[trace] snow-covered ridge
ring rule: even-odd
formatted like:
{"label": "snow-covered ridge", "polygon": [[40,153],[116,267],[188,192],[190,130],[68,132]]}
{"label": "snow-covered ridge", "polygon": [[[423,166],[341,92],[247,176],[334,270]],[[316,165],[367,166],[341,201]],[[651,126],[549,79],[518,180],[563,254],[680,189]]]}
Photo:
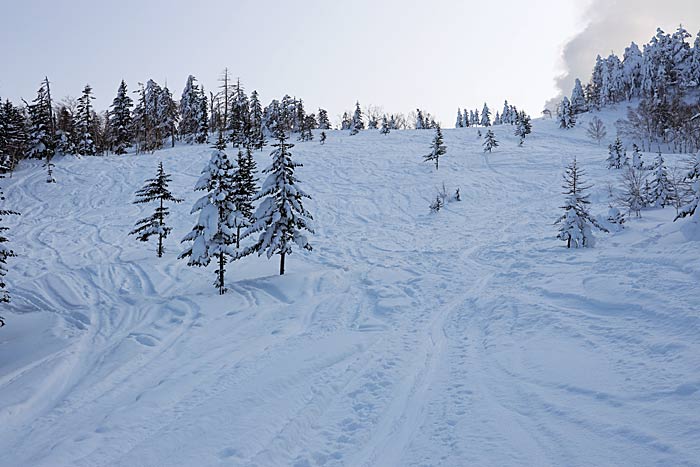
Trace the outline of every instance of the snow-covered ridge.
{"label": "snow-covered ridge", "polygon": [[[349,132],[327,131],[328,141],[299,143],[290,151],[304,166],[295,173],[312,199],[305,204],[315,219],[314,251],[295,251],[288,259],[288,275],[277,276],[277,262],[251,256],[228,266],[228,294],[219,297],[212,286],[213,269],[190,268],[176,256],[195,218],[189,212],[198,195],[192,189],[212,150],[204,146],[180,146],[151,154],[55,159],[55,184],[47,184],[39,162],[27,161],[3,184],[8,206],[23,213],[9,232],[16,253],[8,279],[14,301],[2,311],[9,324],[0,331],[0,466],[354,465],[700,465],[700,298],[698,291],[700,250],[686,236],[673,208],[647,210],[619,233],[599,234],[595,249],[566,250],[556,238],[563,168],[575,154],[591,184],[592,215],[608,213],[608,183],[619,184],[620,171],[607,170],[605,161],[617,114],[602,113],[609,137],[599,145],[586,137],[587,113],[569,130],[559,130],[556,120],[536,120],[522,148],[509,124],[492,128],[500,145],[487,155],[475,127],[443,131],[447,153],[440,157],[439,171],[422,159],[429,151],[434,131]],[[172,235],[166,240],[164,258],[155,258],[154,248],[126,235],[150,209],[132,204],[135,192],[162,161],[172,176],[172,193],[186,201],[171,207]],[[460,188],[461,199],[432,214],[428,207],[443,183],[450,192]],[[270,149],[256,154],[258,167],[268,166]],[[681,155],[664,155],[668,164],[680,163]]]}

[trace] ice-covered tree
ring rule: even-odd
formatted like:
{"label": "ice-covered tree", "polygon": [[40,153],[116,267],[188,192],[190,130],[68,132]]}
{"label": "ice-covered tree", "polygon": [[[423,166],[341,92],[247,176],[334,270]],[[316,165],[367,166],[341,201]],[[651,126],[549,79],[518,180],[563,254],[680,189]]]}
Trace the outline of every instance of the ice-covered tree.
{"label": "ice-covered tree", "polygon": [[621,169],[625,165],[627,165],[628,161],[627,154],[618,135],[614,142],[609,145],[609,155],[607,159],[608,169]]}
{"label": "ice-covered tree", "polygon": [[[8,258],[16,256],[14,252],[7,244],[10,240],[6,237],[6,233],[10,228],[4,225],[3,218],[13,215],[20,215],[16,211],[0,208],[0,302],[10,302],[10,295],[6,287],[5,278],[8,271],[7,260]],[[0,202],[5,200],[2,190],[0,190]]]}
{"label": "ice-covered tree", "polygon": [[636,170],[643,170],[646,168],[642,159],[642,154],[640,148],[635,144],[633,144],[632,165]]}
{"label": "ice-covered tree", "polygon": [[201,114],[202,106],[201,99],[202,95],[198,85],[194,76],[190,75],[188,78],[179,103],[180,111],[180,133],[186,142],[191,144],[196,140],[199,130],[201,119]]}
{"label": "ice-covered tree", "polygon": [[199,104],[199,112],[197,116],[197,125],[195,135],[195,142],[199,144],[207,143],[209,138],[209,128],[208,124],[209,120],[208,115],[207,98],[203,88],[202,88],[200,93]]}
{"label": "ice-covered tree", "polygon": [[680,218],[690,217],[691,221],[698,223],[700,223],[700,209],[697,209],[700,202],[700,155],[696,155],[693,166],[685,178],[691,183],[691,197],[689,202],[680,208],[680,210],[674,221]]}
{"label": "ice-covered tree", "polygon": [[43,81],[38,91],[35,99],[27,107],[29,129],[28,156],[34,158],[50,160],[54,154],[55,150],[55,137],[52,129],[53,125],[52,106],[48,88],[47,81]]}
{"label": "ice-covered tree", "polygon": [[438,124],[431,146],[431,152],[424,156],[424,161],[434,163],[437,171],[439,168],[439,158],[445,154],[446,154],[446,146],[444,145],[442,132],[440,127]]}
{"label": "ice-covered tree", "polygon": [[565,242],[568,248],[589,247],[594,245],[594,238],[592,234],[592,226],[604,231],[608,231],[591,217],[588,211],[588,206],[590,202],[586,193],[592,186],[586,185],[583,179],[585,172],[579,166],[575,156],[571,163],[566,167],[564,175],[563,193],[566,197],[562,208],[566,212],[554,223],[560,226],[557,238]]}
{"label": "ice-covered tree", "polygon": [[571,99],[570,103],[571,105],[571,109],[574,114],[578,114],[586,111],[586,106],[585,97],[582,85],[580,79],[576,78],[574,87],[572,91]]}
{"label": "ice-covered tree", "polygon": [[480,122],[481,126],[487,127],[491,126],[491,121],[490,117],[491,113],[486,103],[485,102],[481,113],[481,115]]}
{"label": "ice-covered tree", "polygon": [[226,290],[224,278],[225,274],[225,266],[231,256],[235,255],[235,250],[231,247],[235,242],[235,227],[232,222],[236,212],[235,199],[235,186],[233,178],[233,167],[224,149],[226,145],[221,131],[211,158],[203,170],[201,176],[195,186],[195,190],[207,192],[193,206],[191,213],[198,213],[198,219],[191,231],[181,241],[193,243],[180,254],[179,258],[188,258],[188,266],[207,267],[214,258],[217,262],[216,279],[214,283],[220,294],[224,294]]}
{"label": "ice-covered tree", "polygon": [[607,130],[602,120],[598,117],[594,116],[591,120],[587,129],[587,133],[589,137],[595,140],[599,143],[607,136]]}
{"label": "ice-covered tree", "polygon": [[355,135],[361,130],[365,129],[362,112],[359,102],[357,102],[355,110],[351,121],[350,132],[351,135]]}
{"label": "ice-covered tree", "polygon": [[136,192],[136,199],[133,204],[139,204],[156,202],[157,206],[154,213],[148,217],[142,219],[137,222],[135,228],[130,233],[130,235],[136,235],[139,240],[146,243],[153,236],[158,236],[157,256],[162,257],[164,250],[163,242],[171,231],[173,229],[165,224],[165,220],[169,213],[169,209],[165,203],[178,203],[184,201],[175,197],[170,191],[168,186],[171,180],[171,176],[164,171],[163,163],[159,162],[156,178],[146,180],[145,184],[141,189]]}
{"label": "ice-covered tree", "polygon": [[460,108],[458,108],[457,116],[456,119],[455,128],[459,128],[464,127],[463,116]]}
{"label": "ice-covered tree", "polygon": [[483,144],[484,148],[484,152],[488,152],[491,153],[494,148],[498,147],[498,143],[492,130],[489,128],[486,133]]}
{"label": "ice-covered tree", "polygon": [[131,111],[134,102],[128,94],[126,82],[122,80],[118,89],[117,94],[113,101],[109,115],[109,123],[111,130],[111,143],[114,153],[120,155],[126,153],[128,148],[133,143],[133,133]]}
{"label": "ice-covered tree", "polygon": [[269,259],[276,254],[280,255],[280,275],[284,274],[286,256],[292,253],[294,245],[310,251],[312,248],[304,231],[314,233],[311,214],[302,205],[303,200],[311,197],[298,187],[298,180],[295,175],[295,169],[303,165],[292,160],[292,156],[289,150],[293,145],[286,142],[286,136],[281,132],[278,136],[278,142],[272,146],[276,148],[271,154],[272,164],[262,171],[268,175],[257,197],[261,202],[255,213],[255,222],[243,234],[244,238],[254,234],[259,233],[254,244],[244,249],[239,256],[245,255],[256,252],[261,256],[264,252]]}
{"label": "ice-covered tree", "polygon": [[172,94],[166,85],[162,90],[156,110],[159,129],[159,137],[164,140],[171,139],[171,147],[174,147],[178,131],[178,124],[179,114],[177,105],[173,99]]}

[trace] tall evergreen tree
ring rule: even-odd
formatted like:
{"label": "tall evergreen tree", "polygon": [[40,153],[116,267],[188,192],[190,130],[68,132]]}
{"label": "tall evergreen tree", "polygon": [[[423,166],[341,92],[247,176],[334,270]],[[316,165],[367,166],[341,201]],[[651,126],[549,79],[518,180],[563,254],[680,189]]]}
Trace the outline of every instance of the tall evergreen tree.
{"label": "tall evergreen tree", "polygon": [[308,195],[297,186],[298,180],[294,173],[295,169],[303,165],[292,160],[289,150],[294,145],[286,143],[286,136],[281,132],[278,136],[278,142],[272,146],[276,148],[271,154],[272,164],[262,172],[268,175],[257,198],[262,200],[256,211],[254,224],[247,229],[242,236],[246,237],[258,232],[258,237],[254,244],[243,251],[240,256],[256,252],[260,255],[264,252],[269,259],[276,254],[280,254],[280,275],[285,273],[285,259],[287,255],[292,253],[294,244],[303,249],[312,250],[304,231],[314,233],[312,225],[312,217],[302,204],[303,198],[310,199]]}
{"label": "tall evergreen tree", "polygon": [[574,114],[578,114],[586,111],[586,106],[585,97],[582,85],[580,79],[576,78],[574,87],[572,91],[571,100],[570,102],[571,106],[571,110]]}
{"label": "tall evergreen tree", "polygon": [[674,186],[669,177],[668,170],[660,152],[655,159],[654,166],[655,167],[651,182],[651,195],[648,202],[658,207],[664,207],[668,205],[672,205],[677,196]]}
{"label": "tall evergreen tree", "polygon": [[77,142],[77,151],[79,155],[86,156],[94,155],[98,152],[95,145],[94,122],[94,114],[92,102],[95,98],[92,94],[92,87],[88,84],[84,87],[82,95],[78,100],[76,124]]}
{"label": "tall evergreen tree", "polygon": [[224,281],[225,269],[229,257],[233,256],[235,252],[231,246],[235,241],[235,227],[232,222],[236,208],[234,203],[235,195],[235,189],[233,177],[233,167],[225,151],[225,142],[221,131],[211,159],[202,171],[202,175],[195,186],[195,191],[206,191],[205,195],[195,202],[191,212],[199,214],[197,222],[189,234],[184,237],[182,242],[193,242],[180,254],[179,258],[188,258],[188,266],[207,267],[213,258],[217,261],[216,279],[214,283],[220,294],[224,294],[226,290]]}
{"label": "tall evergreen tree", "polygon": [[202,87],[199,100],[199,112],[197,115],[197,123],[195,137],[195,142],[199,144],[203,144],[208,142],[209,136],[208,117],[207,102],[207,98]]}
{"label": "tall evergreen tree", "polygon": [[455,128],[460,128],[464,126],[463,122],[463,118],[462,113],[460,108],[458,108],[457,116],[455,126]]}
{"label": "tall evergreen tree", "polygon": [[111,128],[112,146],[114,153],[120,155],[126,153],[128,147],[133,143],[133,130],[131,112],[133,105],[133,101],[128,94],[126,82],[122,80],[118,89],[117,94],[111,106],[112,109],[109,114],[109,124]]}
{"label": "tall evergreen tree", "polygon": [[527,135],[531,133],[532,129],[531,121],[530,116],[525,113],[525,111],[520,111],[516,120],[515,136],[519,136],[519,146],[522,146]]}
{"label": "tall evergreen tree", "polygon": [[174,147],[178,131],[177,125],[179,116],[178,107],[171,93],[166,85],[162,90],[158,103],[157,112],[158,120],[160,131],[160,137],[165,140],[170,139],[171,143],[171,147]]}
{"label": "tall evergreen tree", "polygon": [[390,128],[388,120],[386,115],[385,114],[382,118],[380,133],[385,135],[390,133]]}
{"label": "tall evergreen tree", "polygon": [[576,122],[575,115],[572,109],[569,99],[565,96],[562,100],[558,107],[558,115],[560,128],[566,129],[573,128]]}
{"label": "tall evergreen tree", "polygon": [[480,122],[481,126],[487,127],[491,126],[490,111],[486,103],[485,102],[482,110]]}
{"label": "tall evergreen tree", "polygon": [[163,163],[159,162],[157,174],[155,178],[146,180],[146,184],[136,193],[136,199],[133,204],[140,204],[154,202],[158,203],[154,214],[137,222],[135,229],[130,232],[130,235],[137,235],[139,240],[143,242],[147,242],[151,236],[158,235],[157,256],[162,257],[164,250],[163,241],[173,229],[165,225],[165,219],[169,214],[169,210],[165,203],[168,202],[178,203],[184,201],[173,196],[169,189],[169,184],[171,180],[171,176],[164,171]]}
{"label": "tall evergreen tree", "polygon": [[55,150],[55,140],[52,131],[53,126],[52,115],[52,108],[46,81],[44,81],[37,92],[37,96],[31,103],[27,105],[27,110],[29,118],[29,157],[44,159],[48,161],[53,157]]}
{"label": "tall evergreen tree", "polygon": [[247,139],[252,147],[258,150],[262,150],[265,144],[266,144],[263,129],[263,112],[257,91],[255,90],[251,93],[249,115],[250,123],[249,134]]}
{"label": "tall evergreen tree", "polygon": [[190,75],[188,78],[180,100],[180,133],[186,142],[190,144],[194,143],[198,136],[201,123],[201,117],[202,105],[201,100],[202,94],[194,76]]}
{"label": "tall evergreen tree", "polygon": [[[16,256],[13,250],[6,245],[10,240],[4,234],[10,229],[4,225],[3,220],[4,217],[12,215],[19,215],[19,213],[15,211],[0,208],[0,302],[10,302],[10,295],[6,288],[5,277],[8,271],[7,266],[7,258]],[[0,192],[0,201],[4,201],[5,199],[1,189]]]}
{"label": "tall evergreen tree", "polygon": [[564,186],[565,203],[562,207],[566,212],[554,223],[560,225],[558,239],[566,242],[568,248],[588,247],[594,245],[594,239],[592,235],[592,227],[608,232],[588,214],[589,196],[586,192],[592,187],[584,183],[585,172],[579,166],[575,157],[567,167],[564,176]]}
{"label": "tall evergreen tree", "polygon": [[252,154],[250,146],[247,146],[244,156],[243,152],[239,147],[237,159],[237,165],[233,173],[234,190],[233,201],[235,208],[231,221],[236,230],[236,248],[240,248],[241,230],[252,225],[255,220],[253,202],[258,191],[257,182],[255,175],[257,166]]}
{"label": "tall evergreen tree", "polygon": [[434,162],[437,171],[439,168],[439,158],[445,154],[446,154],[446,147],[443,143],[443,137],[440,126],[437,126],[435,135],[432,142],[431,147],[431,152],[424,156],[424,162]]}
{"label": "tall evergreen tree", "polygon": [[28,145],[29,137],[25,120],[25,116],[22,109],[13,105],[11,101],[7,100],[4,103],[0,102],[0,172],[9,172],[13,171],[18,161],[25,156],[28,151]]}
{"label": "tall evergreen tree", "polygon": [[331,127],[327,111],[324,109],[319,108],[318,113],[318,128],[322,130],[327,130],[331,128]]}

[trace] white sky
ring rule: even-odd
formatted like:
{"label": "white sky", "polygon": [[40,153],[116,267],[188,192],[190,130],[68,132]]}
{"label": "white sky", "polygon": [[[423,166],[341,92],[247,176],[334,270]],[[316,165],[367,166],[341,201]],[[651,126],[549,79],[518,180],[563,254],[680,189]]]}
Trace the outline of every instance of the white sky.
{"label": "white sky", "polygon": [[[50,76],[54,96],[78,95],[86,82],[93,86],[99,110],[109,106],[122,77],[132,90],[150,78],[168,85],[178,98],[189,74],[193,74],[209,89],[218,85],[217,78],[225,66],[236,76],[240,76],[247,92],[258,89],[264,104],[287,93],[303,98],[308,111],[323,105],[334,118],[359,100],[362,105],[375,104],[390,112],[407,112],[419,106],[437,115],[445,126],[453,126],[457,107],[481,108],[485,100],[498,110],[505,99],[538,117],[546,99],[557,93],[555,78],[565,71],[561,55],[565,44],[586,27],[585,10],[589,3],[566,0],[503,0],[490,2],[463,0],[400,1],[396,0],[357,0],[350,2],[303,0],[292,2],[276,0],[137,1],[104,2],[81,0],[30,0],[16,1],[2,0],[3,21],[0,27],[0,97],[32,99],[43,75]],[[652,24],[644,40],[652,36],[656,28]],[[591,50],[591,68],[597,52]]]}

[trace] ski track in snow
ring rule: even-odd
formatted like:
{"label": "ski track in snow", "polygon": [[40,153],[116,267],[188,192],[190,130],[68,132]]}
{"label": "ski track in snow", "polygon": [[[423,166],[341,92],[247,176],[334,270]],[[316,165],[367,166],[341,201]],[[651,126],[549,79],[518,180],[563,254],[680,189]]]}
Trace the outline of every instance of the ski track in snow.
{"label": "ski track in snow", "polygon": [[[0,331],[0,466],[162,466],[191,465],[292,466],[633,465],[700,465],[700,314],[698,248],[682,239],[669,209],[648,211],[621,234],[601,235],[595,249],[566,252],[555,238],[562,167],[576,153],[595,186],[593,212],[605,212],[605,183],[619,175],[604,169],[605,149],[585,139],[585,121],[572,131],[557,130],[553,121],[538,120],[523,149],[518,147],[510,125],[494,128],[501,145],[485,155],[475,129],[445,130],[448,152],[437,171],[421,161],[433,135],[431,131],[365,132],[353,137],[330,131],[326,145],[299,142],[291,152],[306,166],[298,170],[317,226],[313,253],[294,252],[285,277],[275,276],[277,262],[251,257],[228,266],[229,293],[219,298],[213,287],[213,269],[190,268],[177,259],[179,240],[192,225],[193,186],[211,150],[203,146],[170,148],[152,155],[58,160],[55,184],[46,184],[39,164],[30,162],[4,183],[9,205],[23,213],[10,232],[19,254],[8,276],[13,294],[8,327]],[[173,191],[187,200],[171,209],[174,228],[162,260],[155,257],[154,247],[126,235],[147,208],[130,204],[134,193],[162,159],[173,176]],[[463,201],[449,203],[439,214],[429,214],[428,205],[443,182],[451,193],[459,186]],[[260,168],[268,165],[267,149],[256,156]]]}

